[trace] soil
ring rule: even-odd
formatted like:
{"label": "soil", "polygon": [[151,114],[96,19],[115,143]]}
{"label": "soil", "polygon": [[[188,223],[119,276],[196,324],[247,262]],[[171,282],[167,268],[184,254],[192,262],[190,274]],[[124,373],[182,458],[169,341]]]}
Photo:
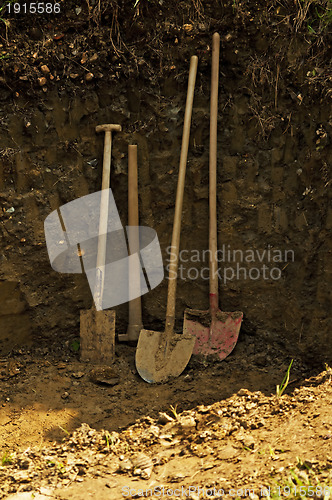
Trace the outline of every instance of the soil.
{"label": "soil", "polygon": [[[158,234],[167,273],[184,110],[190,56],[197,53],[199,60],[188,159],[181,238],[183,261],[177,289],[177,330],[181,331],[184,308],[208,310],[207,259],[201,256],[208,247],[208,184],[209,100],[212,33],[217,30],[221,36],[218,135],[218,246],[224,257],[220,262],[223,310],[244,312],[242,331],[268,337],[292,356],[299,351],[304,358],[321,366],[332,358],[330,337],[332,224],[330,171],[332,120],[330,112],[331,86],[329,12],[328,1],[309,2],[305,9],[292,1],[264,3],[251,0],[219,2],[141,0],[137,3],[108,0],[101,2],[60,2],[61,13],[52,15],[16,14],[0,11],[1,68],[0,118],[3,132],[0,138],[1,267],[0,272],[0,348],[4,353],[39,336],[66,339],[78,336],[80,310],[91,308],[91,294],[84,274],[63,274],[52,271],[46,249],[43,222],[52,211],[74,199],[100,189],[104,138],[94,130],[98,123],[121,123],[123,132],[113,137],[111,185],[123,225],[127,222],[127,148],[130,143],[138,144],[140,224],[152,227]],[[143,319],[145,328],[161,330],[165,317],[167,279],[143,298]],[[127,304],[116,307],[117,329],[121,332],[127,325]],[[255,262],[233,257],[233,253],[261,252]],[[263,263],[268,270],[266,276],[261,275]],[[283,256],[273,261],[273,252]]]}
{"label": "soil", "polygon": [[[271,498],[278,498],[278,486],[287,498],[299,498],[294,487],[314,487],[312,498],[328,498],[328,487],[332,496],[331,340],[331,181],[330,164],[332,144],[330,42],[330,10],[328,2],[257,1],[143,0],[129,2],[110,0],[60,3],[60,15],[9,14],[6,1],[0,13],[0,123],[3,131],[0,138],[0,349],[0,498],[64,498],[68,499],[141,497],[146,489],[157,488],[153,495],[178,499],[177,487],[185,498],[261,498],[271,486]],[[211,38],[214,31],[221,33],[221,71],[219,99],[218,186],[219,248],[295,250],[295,259],[279,262],[281,280],[248,280],[243,276],[222,283],[222,310],[245,312],[236,349],[223,362],[203,361],[193,357],[181,376],[163,385],[147,385],[135,371],[135,348],[117,343],[115,361],[109,372],[97,372],[79,359],[79,312],[92,306],[85,276],[55,273],[51,268],[45,245],[43,221],[50,212],[73,199],[100,190],[102,139],[95,134],[96,123],[122,123],[123,133],[115,136],[112,157],[112,187],[124,226],[127,219],[127,143],[139,144],[140,223],[156,229],[165,258],[170,243],[189,58],[196,53],[199,59],[183,216],[182,249],[206,250],[208,238],[208,134]],[[208,285],[202,276],[195,280],[179,278],[176,329],[181,332],[184,308],[203,311],[208,308]],[[143,298],[143,319],[145,328],[163,331],[167,280]],[[126,332],[127,305],[116,307],[117,334]],[[275,395],[293,358],[289,380],[283,396]]]}
{"label": "soil", "polygon": [[[2,364],[1,397],[2,401],[1,422],[2,461],[0,490],[1,498],[64,498],[68,499],[141,497],[159,495],[175,498],[181,496],[191,498],[261,498],[268,487],[271,494],[290,492],[289,498],[298,498],[295,488],[312,486],[313,498],[328,498],[327,493],[332,490],[332,458],[331,369],[306,379],[309,372],[297,359],[293,364],[286,392],[281,397],[276,397],[276,385],[281,383],[280,374],[286,372],[288,362],[281,353],[256,345],[251,336],[237,344],[235,355],[220,363],[202,364],[193,358],[183,374],[166,385],[149,385],[141,380],[134,367],[134,348],[118,345],[116,362],[113,368],[117,375],[103,384],[95,384],[88,375],[92,367],[79,362],[76,354],[47,346],[28,351],[22,349]],[[154,494],[144,492],[152,489]]]}

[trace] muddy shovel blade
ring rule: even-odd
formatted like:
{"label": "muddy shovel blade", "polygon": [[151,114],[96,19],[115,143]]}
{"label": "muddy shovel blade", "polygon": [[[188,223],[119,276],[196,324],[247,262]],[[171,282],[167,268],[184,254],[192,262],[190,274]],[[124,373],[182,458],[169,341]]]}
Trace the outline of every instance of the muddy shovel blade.
{"label": "muddy shovel blade", "polygon": [[139,374],[147,383],[164,383],[171,379],[179,376],[183,371],[189,362],[194,346],[196,339],[189,335],[173,333],[172,337],[168,344],[165,343],[165,332],[158,332],[143,329],[140,333],[136,353],[136,367]]}
{"label": "muddy shovel blade", "polygon": [[89,310],[80,310],[80,360],[83,362],[89,362],[95,365],[110,365],[114,363],[115,351],[115,320],[116,314],[114,310],[109,310],[97,311],[93,308]]}
{"label": "muddy shovel blade", "polygon": [[195,336],[195,345],[193,351],[193,355],[200,355],[203,357],[209,357],[221,360],[225,359],[233,350],[237,342],[243,316],[243,313],[238,311],[232,312],[223,312],[219,310],[216,312],[215,317],[212,317],[210,311],[203,311],[190,309],[186,309],[184,317],[184,334]]}
{"label": "muddy shovel blade", "polygon": [[187,96],[180,158],[179,171],[171,246],[174,258],[170,261],[165,328],[163,332],[157,332],[143,329],[140,333],[136,353],[136,368],[141,377],[148,383],[161,383],[180,375],[189,361],[195,344],[195,339],[190,335],[174,333],[176,294],[176,284],[178,265],[183,198],[190,130],[194,91],[198,60],[197,56],[191,56],[190,65]]}

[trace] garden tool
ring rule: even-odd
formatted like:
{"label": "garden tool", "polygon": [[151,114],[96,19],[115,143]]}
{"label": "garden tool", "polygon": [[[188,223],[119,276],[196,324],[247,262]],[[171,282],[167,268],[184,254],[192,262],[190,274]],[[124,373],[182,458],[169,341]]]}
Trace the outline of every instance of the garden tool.
{"label": "garden tool", "polygon": [[[129,255],[140,254],[139,229],[138,189],[137,158],[137,145],[128,145],[128,227],[127,231],[128,235],[129,251]],[[125,341],[136,344],[140,333],[143,327],[142,321],[141,298],[140,294],[129,301],[129,315],[127,333],[118,335],[119,341]],[[137,295],[136,290],[140,290],[141,286],[140,279],[140,266],[139,261],[130,259],[129,262],[129,299],[132,291],[133,296]]]}
{"label": "garden tool", "polygon": [[192,309],[186,309],[184,319],[184,335],[192,335],[196,338],[193,354],[205,357],[210,356],[216,357],[222,360],[228,356],[235,347],[238,337],[243,316],[243,312],[222,312],[218,307],[218,275],[217,252],[217,219],[216,204],[217,200],[216,185],[217,151],[217,132],[218,98],[219,56],[220,37],[218,33],[214,33],[212,41],[212,66],[210,112],[210,139],[209,162],[209,211],[210,215],[209,226],[209,283],[210,287],[209,300],[209,310],[203,311]]}
{"label": "garden tool", "polygon": [[100,208],[99,225],[95,283],[93,297],[95,307],[87,311],[81,310],[80,317],[81,361],[88,361],[98,364],[111,364],[114,360],[115,328],[115,310],[103,310],[103,300],[106,260],[108,219],[111,158],[112,132],[121,131],[121,126],[117,124],[104,124],[96,126],[96,132],[105,132],[101,198],[100,201]]}
{"label": "garden tool", "polygon": [[190,129],[194,91],[198,60],[197,56],[191,56],[188,86],[181,151],[173,228],[171,248],[173,253],[169,268],[169,274],[165,329],[161,332],[142,330],[139,337],[136,353],[136,368],[141,377],[149,383],[162,383],[173,377],[179,376],[185,368],[191,356],[196,339],[189,333],[174,333],[177,275],[178,265],[183,197]]}

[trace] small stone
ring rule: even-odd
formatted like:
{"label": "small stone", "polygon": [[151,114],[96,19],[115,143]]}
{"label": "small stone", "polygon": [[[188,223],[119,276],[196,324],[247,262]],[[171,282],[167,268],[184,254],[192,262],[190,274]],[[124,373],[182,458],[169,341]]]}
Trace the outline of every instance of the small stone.
{"label": "small stone", "polygon": [[88,83],[90,81],[94,78],[94,74],[90,72],[85,75],[85,79]]}
{"label": "small stone", "polygon": [[193,29],[193,25],[191,24],[185,24],[184,23],[183,28],[187,34],[188,33],[191,32]]}
{"label": "small stone", "polygon": [[88,53],[86,52],[85,51],[82,55],[81,62],[81,64],[85,64],[87,62],[88,58]]}
{"label": "small stone", "polygon": [[239,396],[246,396],[250,395],[250,391],[244,388],[243,388],[239,390],[237,394]]}
{"label": "small stone", "polygon": [[114,368],[105,366],[106,367],[97,367],[91,370],[89,374],[90,381],[91,381],[97,384],[113,386],[119,383],[120,379],[118,374]]}
{"label": "small stone", "polygon": [[30,465],[30,460],[26,459],[23,459],[18,462],[18,464],[20,469],[25,469],[25,470],[29,469]]}
{"label": "small stone", "polygon": [[41,68],[40,68],[43,74],[49,74],[50,72],[50,70],[47,65],[42,65]]}
{"label": "small stone", "polygon": [[38,82],[41,87],[42,87],[47,84],[47,79],[44,77],[40,77],[39,79],[38,77]]}
{"label": "small stone", "polygon": [[99,54],[95,53],[90,57],[89,62],[94,62],[98,60],[98,55]]}
{"label": "small stone", "polygon": [[255,445],[255,441],[253,437],[250,435],[248,435],[244,437],[242,441],[243,445],[250,449],[254,449]]}
{"label": "small stone", "polygon": [[157,423],[163,425],[164,425],[170,422],[173,422],[174,419],[170,416],[163,412],[159,412],[158,420]]}
{"label": "small stone", "polygon": [[79,75],[78,73],[70,73],[69,75],[71,79],[75,79],[80,76]]}
{"label": "small stone", "polygon": [[119,465],[118,472],[128,472],[132,470],[132,464],[129,459],[128,459],[121,461],[121,463]]}
{"label": "small stone", "polygon": [[182,433],[185,434],[191,433],[195,428],[196,426],[196,422],[193,416],[187,415],[189,416],[181,416],[179,420],[179,423]]}
{"label": "small stone", "polygon": [[150,479],[152,472],[152,468],[147,468],[149,469],[145,469],[141,471],[140,477],[145,480],[146,480]]}
{"label": "small stone", "polygon": [[153,468],[153,463],[150,457],[146,455],[143,453],[138,453],[136,456],[131,459],[131,461],[133,468],[133,475],[137,475],[146,480],[150,479]]}
{"label": "small stone", "polygon": [[[41,495],[45,495],[46,498],[47,496],[52,497],[53,495],[53,491],[49,488],[41,486],[39,489]],[[36,495],[36,498],[38,498],[38,495]]]}
{"label": "small stone", "polygon": [[199,495],[195,493],[191,493],[190,498],[189,496],[190,500],[199,500]]}
{"label": "small stone", "polygon": [[169,477],[169,481],[172,483],[177,483],[183,481],[187,476],[184,474],[180,472],[179,472]]}
{"label": "small stone", "polygon": [[68,392],[64,392],[61,396],[62,399],[68,399],[69,397],[69,393]]}
{"label": "small stone", "polygon": [[29,471],[28,471],[22,470],[24,471],[19,471],[15,473],[15,482],[22,483],[26,483],[30,481],[30,475]]}

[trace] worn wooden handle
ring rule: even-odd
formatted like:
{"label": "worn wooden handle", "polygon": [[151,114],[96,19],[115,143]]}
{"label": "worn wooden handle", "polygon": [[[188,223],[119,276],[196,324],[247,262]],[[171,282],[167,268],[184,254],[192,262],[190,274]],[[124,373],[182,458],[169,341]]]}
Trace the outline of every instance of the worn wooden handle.
{"label": "worn wooden handle", "polygon": [[98,245],[96,267],[96,280],[94,294],[94,300],[97,310],[102,310],[102,303],[104,287],[106,257],[107,235],[108,216],[109,204],[109,195],[110,179],[111,159],[112,137],[112,130],[120,131],[122,127],[113,128],[114,126],[101,125],[96,127],[96,131],[105,131],[104,145],[102,184],[100,207],[98,241]]}
{"label": "worn wooden handle", "polygon": [[172,238],[171,246],[172,256],[169,267],[169,276],[165,331],[172,333],[174,325],[175,317],[176,289],[179,251],[182,211],[184,187],[189,141],[190,129],[193,103],[195,83],[197,70],[198,60],[197,56],[191,56],[186,104],[184,122],[179,169],[178,183],[177,187],[175,209]]}
{"label": "worn wooden handle", "polygon": [[218,33],[214,33],[212,40],[212,58],[211,81],[210,114],[210,139],[209,162],[209,238],[210,260],[210,307],[214,307],[217,302],[218,305],[218,273],[217,250],[217,194],[216,190],[217,182],[217,129],[218,107],[219,64],[220,42],[220,37]]}
{"label": "worn wooden handle", "polygon": [[[139,220],[138,197],[138,180],[137,157],[137,145],[128,145],[128,226],[130,226],[128,234],[129,246],[130,255],[135,254],[139,255],[140,250],[139,237]],[[129,341],[134,341],[138,339],[140,330],[143,326],[142,324],[141,295],[129,301],[129,317],[127,333]],[[129,270],[129,292],[131,288],[135,290],[140,289],[140,264],[138,260],[134,262],[130,261]]]}

